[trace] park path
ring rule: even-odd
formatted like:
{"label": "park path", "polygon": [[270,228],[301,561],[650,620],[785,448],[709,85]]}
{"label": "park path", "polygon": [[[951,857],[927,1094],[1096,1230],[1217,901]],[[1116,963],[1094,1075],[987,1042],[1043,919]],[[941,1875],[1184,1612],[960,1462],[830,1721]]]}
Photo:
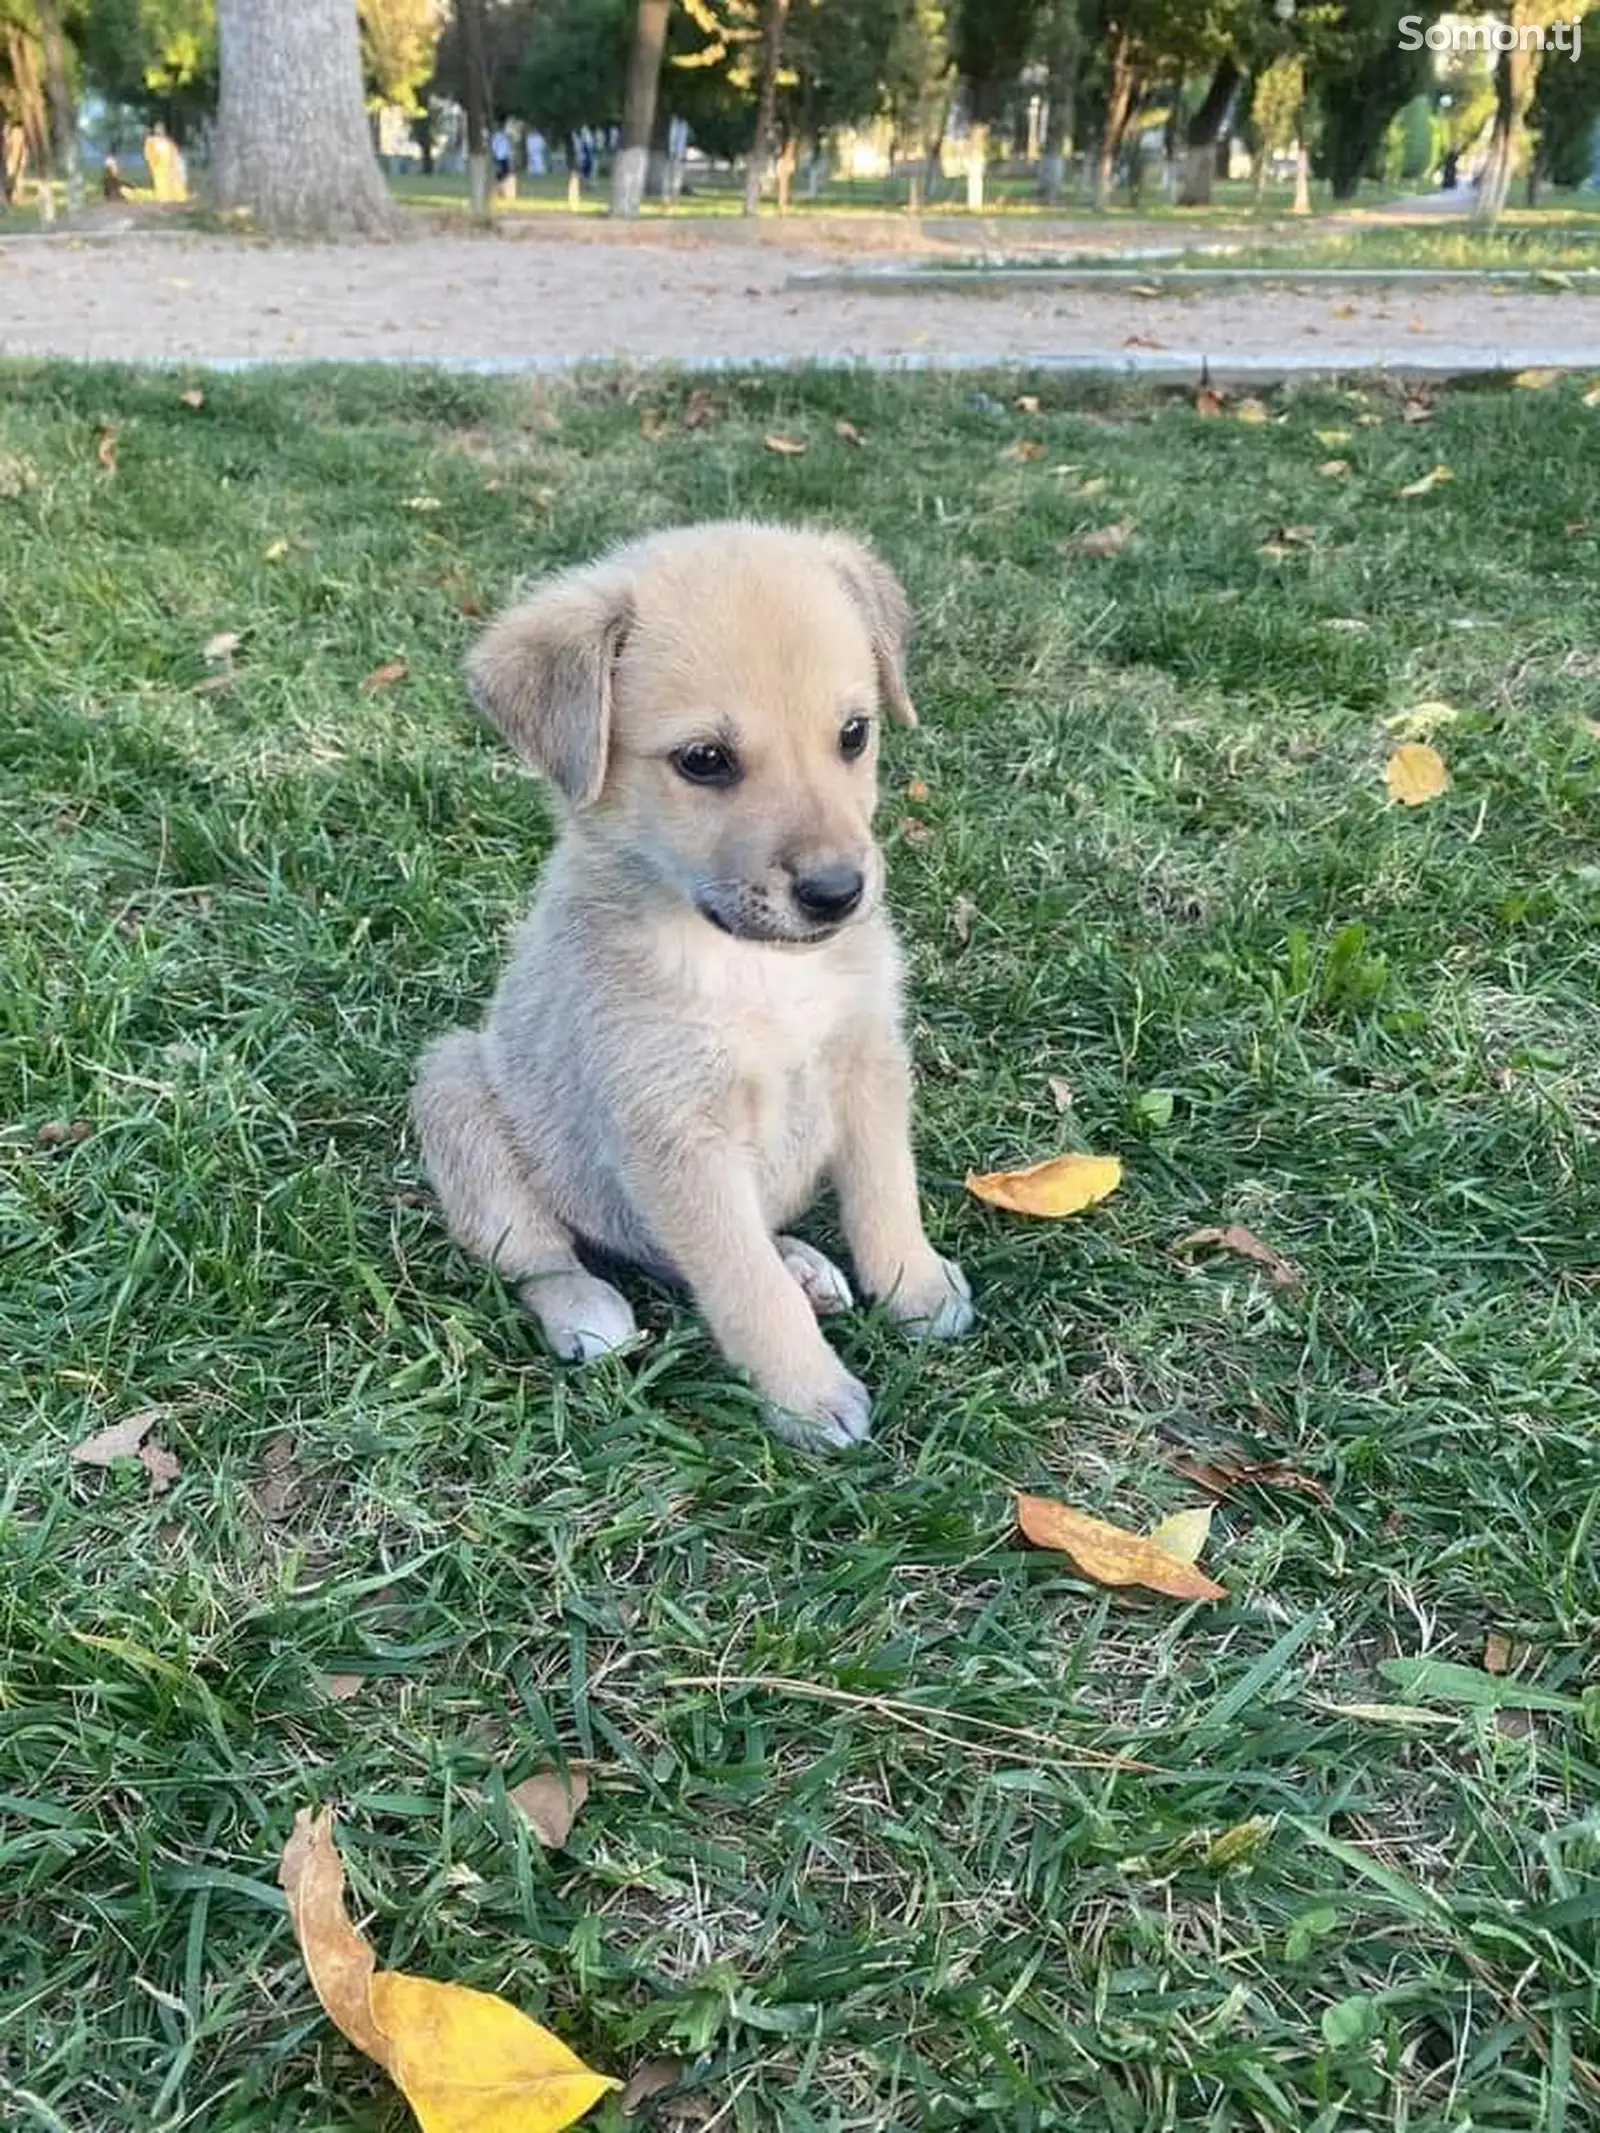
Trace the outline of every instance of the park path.
{"label": "park path", "polygon": [[[846,217],[617,226],[596,218],[527,217],[488,237],[428,224],[387,246],[279,247],[167,228],[74,239],[0,239],[0,354],[131,360],[295,360],[363,358],[546,364],[585,359],[666,360],[1089,361],[1171,368],[1200,360],[1336,368],[1600,362],[1600,296],[1528,289],[1258,288],[1143,296],[1131,288],[995,287],[981,293],[808,287],[794,279],[806,270],[927,251],[1128,250],[1175,242],[1171,225]],[[1229,231],[1209,225],[1192,241],[1226,243]]]}

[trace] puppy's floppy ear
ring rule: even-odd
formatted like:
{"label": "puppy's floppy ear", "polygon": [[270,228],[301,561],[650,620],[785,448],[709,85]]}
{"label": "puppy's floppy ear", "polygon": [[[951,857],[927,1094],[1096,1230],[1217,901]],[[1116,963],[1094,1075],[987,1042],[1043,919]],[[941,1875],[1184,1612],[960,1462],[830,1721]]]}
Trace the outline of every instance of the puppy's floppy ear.
{"label": "puppy's floppy ear", "polygon": [[553,579],[495,621],[468,657],[467,678],[474,703],[526,761],[548,778],[574,808],[588,807],[599,797],[604,781],[609,742],[614,666],[632,612],[627,574],[604,569],[569,572]]}
{"label": "puppy's floppy ear", "polygon": [[893,721],[911,727],[917,723],[917,714],[908,692],[905,669],[910,616],[906,595],[895,573],[864,544],[842,534],[829,534],[823,537],[824,550],[866,619],[876,661],[880,691]]}

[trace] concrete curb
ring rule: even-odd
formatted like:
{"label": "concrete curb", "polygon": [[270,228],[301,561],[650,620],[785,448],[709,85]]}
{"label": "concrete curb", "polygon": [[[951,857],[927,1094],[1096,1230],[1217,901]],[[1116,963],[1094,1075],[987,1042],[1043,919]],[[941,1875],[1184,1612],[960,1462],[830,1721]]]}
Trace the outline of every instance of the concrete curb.
{"label": "concrete curb", "polygon": [[943,265],[797,269],[785,285],[794,290],[860,293],[885,290],[977,293],[1020,287],[1143,287],[1169,297],[1187,288],[1305,285],[1325,289],[1400,286],[1514,285],[1547,289],[1551,294],[1600,292],[1600,268],[1305,267],[1288,263],[1273,266],[1129,267],[1119,264],[1095,265],[1087,259],[1069,264],[1026,264],[956,268]]}
{"label": "concrete curb", "polygon": [[[260,356],[175,356],[131,362],[111,359],[83,367],[223,374],[375,367],[486,376],[574,378],[620,371],[641,375],[803,374],[808,371],[880,375],[990,372],[1009,375],[1032,373],[1111,378],[1159,385],[1268,384],[1293,380],[1414,379],[1432,382],[1505,379],[1522,370],[1547,368],[1576,373],[1600,370],[1600,335],[1581,353],[1532,344],[1484,349],[1455,348],[1419,355],[1414,348],[1377,349],[1358,360],[1303,353],[1226,355],[1198,349],[1074,354],[1019,350],[931,355],[913,352],[882,357],[843,354],[812,357],[769,355],[638,359],[627,356],[428,356],[382,355],[354,357]],[[0,343],[0,360],[45,362],[78,359],[8,350]]]}

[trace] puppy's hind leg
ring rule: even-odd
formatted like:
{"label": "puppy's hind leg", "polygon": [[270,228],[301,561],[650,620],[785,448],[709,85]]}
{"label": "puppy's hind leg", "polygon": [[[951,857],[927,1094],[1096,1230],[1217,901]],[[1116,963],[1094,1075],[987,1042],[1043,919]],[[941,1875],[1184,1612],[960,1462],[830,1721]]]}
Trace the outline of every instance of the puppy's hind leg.
{"label": "puppy's hind leg", "polygon": [[632,1309],[621,1293],[582,1266],[568,1231],[541,1201],[536,1183],[521,1158],[489,1082],[479,1033],[459,1029],[436,1041],[424,1054],[413,1093],[412,1117],[425,1164],[451,1234],[462,1248],[516,1284],[522,1304],[539,1319],[552,1351],[564,1361],[582,1362],[612,1351],[632,1338],[636,1330]]}

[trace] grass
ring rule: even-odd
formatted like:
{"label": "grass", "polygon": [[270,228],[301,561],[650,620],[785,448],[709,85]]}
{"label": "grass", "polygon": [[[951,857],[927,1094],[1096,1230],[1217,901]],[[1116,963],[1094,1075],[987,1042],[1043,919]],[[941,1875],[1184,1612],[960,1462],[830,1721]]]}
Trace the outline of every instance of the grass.
{"label": "grass", "polygon": [[[1596,580],[1600,420],[1573,388],[1451,396],[1420,426],[1385,398],[1306,393],[1254,428],[1106,386],[835,377],[719,381],[709,427],[681,423],[688,381],[600,378],[562,391],[358,370],[205,380],[16,366],[0,372],[0,1887],[0,2092],[6,2124],[38,2133],[397,2130],[403,2107],[318,2013],[290,1938],[273,1870],[297,1806],[336,1802],[356,1898],[384,1961],[502,1991],[608,2069],[674,2054],[702,2124],[772,2133],[920,2127],[1571,2133],[1600,2122],[1600,1442],[1595,1417],[1600,1051]],[[826,517],[877,538],[913,592],[922,729],[893,743],[885,818],[915,988],[922,1166],[932,1233],[973,1275],[984,1318],[970,1345],[918,1356],[862,1318],[838,1337],[880,1396],[876,1443],[848,1461],[816,1463],[774,1445],[688,1315],[652,1305],[645,1351],[576,1375],[553,1368],[505,1293],[460,1262],[431,1219],[402,1136],[408,1073],[421,1042],[483,1000],[549,834],[538,797],[462,702],[463,642],[515,579],[637,529],[726,510]],[[1275,1459],[1327,1491],[1243,1485],[1221,1504],[1206,1561],[1230,1597],[1201,1609],[1101,1591],[1016,1539],[1007,1492],[1034,1487],[1137,1527],[1200,1497],[1178,1460]],[[1122,1193],[1070,1224],[1029,1226],[967,1200],[962,1173],[1078,1144],[1126,1156]],[[1453,791],[1414,813],[1384,804],[1385,717],[1442,698]],[[541,1853],[505,1793],[555,1754],[600,1766],[567,1853]],[[1490,1631],[1555,1709],[1497,1710],[1380,1671],[1421,1654],[1479,1671]],[[160,1498],[135,1464],[71,1465],[78,1438],[149,1406],[182,1474]],[[1178,1240],[1233,1219],[1301,1263],[1298,1288]],[[1138,530],[1118,556],[1064,561],[1061,543],[1123,516]],[[1455,479],[1408,503],[1396,490],[1440,461]]]}

